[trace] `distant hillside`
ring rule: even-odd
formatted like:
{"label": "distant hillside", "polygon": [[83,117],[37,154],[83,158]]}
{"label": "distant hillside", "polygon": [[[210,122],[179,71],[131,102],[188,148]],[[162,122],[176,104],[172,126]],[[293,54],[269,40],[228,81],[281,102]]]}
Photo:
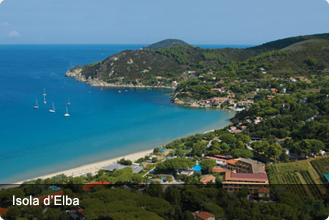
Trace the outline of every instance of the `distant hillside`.
{"label": "distant hillside", "polygon": [[[290,75],[297,74],[310,75],[317,71],[323,70],[329,66],[329,34],[316,34],[318,35],[301,36],[278,40],[254,47],[245,49],[235,49],[231,48],[217,49],[203,49],[189,45],[179,46],[171,46],[179,42],[186,44],[185,42],[173,39],[164,41],[148,46],[150,50],[127,50],[111,56],[104,60],[96,63],[70,69],[65,76],[74,77],[79,81],[82,81],[92,85],[106,84],[115,85],[127,85],[134,86],[139,85],[160,86],[169,86],[172,81],[184,82],[185,80],[197,77],[201,74],[206,74],[212,71],[214,79],[227,78],[234,79],[238,78],[245,79],[252,81],[257,78],[260,79],[264,77],[260,72],[260,67],[266,68],[268,74],[275,74],[279,76],[285,76],[288,72]],[[152,49],[158,47],[164,47],[166,48]]]}
{"label": "distant hillside", "polygon": [[141,48],[140,50],[157,50],[161,48],[171,47],[178,46],[190,46],[189,44],[181,40],[177,39],[167,39],[162,41],[146,46]]}
{"label": "distant hillside", "polygon": [[257,46],[249,48],[246,50],[256,51],[267,52],[265,51],[279,50],[289,46],[290,45],[300,42],[312,39],[324,39],[329,40],[329,34],[327,33],[323,33],[325,34],[316,34],[312,35],[300,36],[292,37],[278,40],[270,42]]}

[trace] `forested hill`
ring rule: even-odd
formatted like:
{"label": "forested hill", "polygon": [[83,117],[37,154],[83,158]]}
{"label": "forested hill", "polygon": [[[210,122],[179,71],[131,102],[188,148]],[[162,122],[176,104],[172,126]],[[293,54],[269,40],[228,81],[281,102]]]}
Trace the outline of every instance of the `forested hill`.
{"label": "forested hill", "polygon": [[146,46],[141,48],[140,50],[157,50],[161,48],[171,47],[178,46],[189,46],[189,44],[181,40],[177,39],[167,39],[162,41]]}
{"label": "forested hill", "polygon": [[262,45],[257,46],[246,49],[246,50],[263,52],[275,50],[279,50],[289,46],[290,45],[300,42],[313,39],[324,39],[329,40],[329,34],[327,33],[323,33],[325,34],[319,34],[302,36],[292,37],[278,40],[262,44]]}
{"label": "forested hill", "polygon": [[[155,50],[127,50],[111,56],[104,60],[97,63],[89,64],[82,67],[78,66],[69,70],[65,76],[75,77],[79,81],[86,81],[93,86],[98,82],[120,85],[126,84],[135,85],[164,86],[170,86],[172,81],[182,82],[199,76],[202,74],[213,73],[212,77],[217,79],[234,78],[248,78],[249,80],[266,77],[260,74],[259,68],[264,67],[268,74],[284,75],[288,72],[291,75],[302,73],[310,74],[315,71],[322,70],[328,66],[329,56],[328,48],[329,34],[317,34],[319,35],[302,36],[284,39],[272,42],[259,46],[246,49],[235,49],[231,48],[219,49],[204,49],[187,45],[162,48]],[[315,61],[316,65],[311,65],[312,61]],[[302,46],[297,44],[306,43]],[[306,59],[311,59],[309,63]]]}

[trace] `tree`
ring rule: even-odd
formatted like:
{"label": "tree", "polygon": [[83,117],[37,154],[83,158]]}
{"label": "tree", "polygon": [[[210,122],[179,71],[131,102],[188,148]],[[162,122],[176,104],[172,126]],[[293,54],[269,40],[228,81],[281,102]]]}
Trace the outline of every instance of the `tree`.
{"label": "tree", "polygon": [[201,160],[200,163],[201,167],[207,171],[210,172],[211,169],[217,165],[216,161],[211,159],[203,159],[205,160]]}
{"label": "tree", "polygon": [[282,152],[282,149],[281,145],[280,145],[276,143],[274,143],[274,145],[273,143],[267,151],[266,154],[270,157],[276,158],[280,156]]}
{"label": "tree", "polygon": [[157,164],[156,166],[156,170],[177,170],[183,168],[190,168],[194,166],[195,164],[196,163],[190,160],[191,159],[181,158],[173,158],[175,159],[170,159],[163,162]]}
{"label": "tree", "polygon": [[9,206],[7,212],[4,214],[3,215],[4,218],[7,219],[11,220],[15,220],[19,217],[21,216],[22,212],[19,208],[20,207],[14,206]]}
{"label": "tree", "polygon": [[242,186],[241,191],[238,192],[238,197],[241,198],[246,198],[247,197],[249,193],[249,189],[247,187],[243,187]]}
{"label": "tree", "polygon": [[170,187],[166,188],[165,193],[165,199],[172,204],[177,205],[179,205],[181,202],[181,194],[179,190],[174,186],[168,186]]}
{"label": "tree", "polygon": [[143,178],[141,174],[134,174],[131,178],[132,182],[136,184],[138,184],[142,182],[143,180]]}
{"label": "tree", "polygon": [[231,134],[230,133],[226,133],[222,135],[221,134],[220,138],[222,141],[223,142],[230,144],[236,143],[237,139]]}
{"label": "tree", "polygon": [[237,143],[237,146],[235,146],[239,149],[245,149],[245,146],[243,142],[239,140]]}
{"label": "tree", "polygon": [[132,161],[128,160],[126,160],[123,158],[119,160],[118,163],[124,165],[132,165]]}
{"label": "tree", "polygon": [[249,144],[251,140],[249,136],[244,134],[239,133],[238,135],[237,133],[235,137],[239,140],[242,140],[244,142],[242,143]]}

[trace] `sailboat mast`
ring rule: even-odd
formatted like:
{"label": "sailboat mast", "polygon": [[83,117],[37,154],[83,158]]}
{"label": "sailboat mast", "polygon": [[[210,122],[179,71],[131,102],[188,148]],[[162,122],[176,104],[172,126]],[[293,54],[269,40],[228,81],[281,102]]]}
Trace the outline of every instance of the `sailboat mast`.
{"label": "sailboat mast", "polygon": [[46,98],[45,100],[46,95],[45,88],[44,89],[44,95],[43,93],[44,99],[44,104],[46,104]]}

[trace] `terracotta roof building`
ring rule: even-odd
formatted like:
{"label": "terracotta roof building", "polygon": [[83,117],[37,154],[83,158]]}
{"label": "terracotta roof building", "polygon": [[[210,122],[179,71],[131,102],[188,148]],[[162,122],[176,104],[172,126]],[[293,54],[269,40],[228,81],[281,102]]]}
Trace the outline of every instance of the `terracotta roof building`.
{"label": "terracotta roof building", "polygon": [[240,191],[242,187],[246,187],[251,191],[257,190],[262,187],[268,187],[269,183],[268,178],[266,173],[255,174],[253,173],[238,173],[226,172],[224,176],[223,177],[223,188],[224,188],[229,192]]}
{"label": "terracotta roof building", "polygon": [[206,175],[208,176],[204,176],[204,177],[200,179],[200,182],[203,182],[203,184],[207,184],[207,183],[211,182],[215,183],[216,178],[215,177],[211,175]]}
{"label": "terracotta roof building", "polygon": [[210,213],[205,211],[200,211],[202,212],[198,212],[192,213],[195,218],[199,220],[215,220],[215,216],[214,215]]}
{"label": "terracotta roof building", "polygon": [[83,185],[82,189],[84,190],[82,191],[91,191],[93,187],[101,185],[103,186],[107,186],[111,184],[110,183],[106,181],[102,181],[100,182],[97,181],[93,182]]}

